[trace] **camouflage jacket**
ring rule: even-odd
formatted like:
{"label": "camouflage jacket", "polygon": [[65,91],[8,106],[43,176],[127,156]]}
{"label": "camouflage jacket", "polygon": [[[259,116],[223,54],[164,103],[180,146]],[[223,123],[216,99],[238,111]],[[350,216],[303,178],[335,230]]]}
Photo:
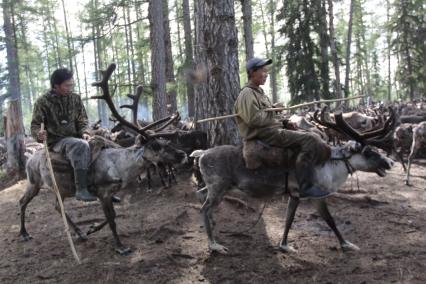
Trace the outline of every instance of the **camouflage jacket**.
{"label": "camouflage jacket", "polygon": [[81,138],[84,133],[89,133],[87,114],[81,99],[77,94],[71,94],[67,96],[63,96],[57,95],[52,89],[50,91],[38,98],[35,103],[33,113],[31,124],[31,135],[38,141],[37,135],[40,130],[42,121],[44,123],[47,134],[47,142],[49,146],[53,146],[57,142],[63,138],[68,137],[74,137]]}
{"label": "camouflage jacket", "polygon": [[261,109],[272,108],[272,104],[261,88],[247,85],[241,91],[234,105],[234,113],[238,114],[237,120],[237,124],[241,135],[244,140],[250,140],[256,138],[260,138],[264,136],[268,136],[271,130],[282,128],[282,124],[275,118],[275,112],[265,112]]}

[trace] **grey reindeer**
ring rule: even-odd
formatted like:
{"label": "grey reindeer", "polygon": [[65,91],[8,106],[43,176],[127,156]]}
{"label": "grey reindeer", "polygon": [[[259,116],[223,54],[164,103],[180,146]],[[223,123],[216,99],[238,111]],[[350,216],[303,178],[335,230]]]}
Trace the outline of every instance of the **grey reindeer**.
{"label": "grey reindeer", "polygon": [[[115,219],[116,215],[111,197],[118,191],[127,187],[141,175],[145,173],[152,163],[186,163],[187,155],[182,151],[175,148],[166,140],[160,138],[169,134],[163,133],[150,134],[146,132],[147,128],[140,128],[129,122],[119,115],[115,108],[109,93],[108,81],[115,68],[115,64],[111,64],[106,71],[102,71],[103,77],[101,81],[92,84],[101,87],[104,95],[96,97],[105,100],[114,116],[124,125],[139,133],[133,146],[126,148],[108,148],[101,150],[98,156],[92,164],[90,169],[91,181],[90,189],[94,195],[98,197],[106,218],[103,222],[96,226],[92,226],[86,234],[81,231],[68,215],[66,217],[70,225],[82,240],[87,239],[87,235],[96,232],[108,224],[113,234],[115,250],[120,254],[125,255],[132,250],[128,247],[123,245],[117,233]],[[28,233],[25,226],[25,213],[27,205],[39,192],[41,188],[52,188],[52,182],[47,165],[45,150],[37,152],[30,157],[26,165],[28,180],[26,191],[20,200],[21,222],[20,234],[25,241],[32,238]],[[62,200],[75,195],[75,189],[73,180],[72,169],[64,159],[52,152],[52,162],[63,169],[55,173]],[[55,209],[60,210],[57,201]],[[170,118],[168,123],[175,118]],[[162,118],[161,122],[167,120]]]}
{"label": "grey reindeer", "polygon": [[[238,189],[250,195],[257,196],[270,196],[278,192],[286,192],[290,193],[288,204],[284,233],[279,245],[280,250],[287,252],[295,252],[294,248],[288,244],[288,234],[300,201],[296,193],[297,185],[294,168],[274,167],[263,167],[253,170],[247,168],[243,159],[242,146],[221,145],[204,151],[200,150],[194,151],[190,156],[199,158],[198,164],[206,186],[196,192],[199,198],[204,201],[201,211],[208,239],[208,246],[210,250],[225,254],[228,252],[228,248],[218,243],[213,234],[214,224],[212,212],[220,203],[226,193],[233,189]],[[384,177],[386,173],[393,165],[393,161],[372,148],[369,144],[379,144],[382,138],[386,136],[395,126],[396,121],[394,111],[381,129],[361,134],[348,125],[344,120],[341,112],[335,115],[336,122],[326,120],[323,110],[319,119],[317,110],[314,117],[324,125],[332,128],[355,140],[333,149],[334,155],[322,165],[315,167],[315,183],[322,188],[335,193],[347,179],[348,175],[356,171],[373,172],[377,173],[380,177]],[[337,228],[334,220],[328,209],[326,199],[315,200],[318,212],[335,234],[343,251],[352,250],[360,250],[357,246],[344,239]]]}

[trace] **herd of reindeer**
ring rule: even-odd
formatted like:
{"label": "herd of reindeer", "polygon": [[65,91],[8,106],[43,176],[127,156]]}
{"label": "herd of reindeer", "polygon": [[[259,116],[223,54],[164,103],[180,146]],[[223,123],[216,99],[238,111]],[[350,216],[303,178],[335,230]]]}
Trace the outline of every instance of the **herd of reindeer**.
{"label": "herd of reindeer", "polygon": [[[201,212],[208,239],[209,250],[226,254],[229,249],[215,241],[214,230],[213,211],[231,189],[238,189],[254,196],[274,196],[278,192],[289,196],[284,233],[279,247],[282,251],[291,252],[296,250],[288,245],[287,237],[300,201],[297,195],[297,184],[294,171],[289,165],[278,164],[257,169],[247,169],[243,156],[242,145],[223,145],[209,148],[207,133],[195,129],[193,122],[182,122],[178,113],[151,123],[145,123],[137,119],[137,109],[143,88],[138,86],[134,95],[128,95],[133,103],[120,108],[131,108],[133,115],[131,121],[120,115],[114,104],[108,83],[111,75],[116,68],[112,63],[102,74],[102,80],[92,84],[101,89],[103,95],[92,98],[104,100],[110,109],[116,125],[112,130],[101,128],[99,122],[92,125],[92,163],[90,169],[90,191],[98,197],[105,215],[105,221],[92,226],[85,233],[66,215],[68,222],[80,239],[84,240],[108,224],[114,237],[114,249],[124,256],[132,250],[122,243],[116,229],[114,204],[111,196],[136,182],[146,178],[149,190],[151,186],[152,173],[156,172],[164,186],[170,186],[175,177],[177,165],[193,163],[189,168],[193,170],[198,182],[196,195],[202,204]],[[333,113],[326,107],[313,111],[301,109],[299,114],[281,114],[285,122],[297,127],[297,131],[308,131],[318,135],[336,149],[337,155],[315,169],[316,183],[327,190],[334,192],[344,183],[349,175],[356,171],[374,172],[382,178],[393,165],[393,161],[390,156],[402,164],[406,173],[405,184],[410,185],[410,169],[412,161],[415,156],[424,158],[426,143],[426,101],[421,101],[406,103],[395,103],[389,106],[373,105],[346,112],[341,111]],[[32,238],[25,228],[25,215],[26,207],[42,188],[51,188],[53,183],[47,164],[47,158],[42,145],[31,140],[27,144],[27,158],[26,169],[28,181],[26,191],[20,200],[21,236],[25,241]],[[62,199],[74,196],[73,172],[68,162],[58,154],[50,153],[57,183]],[[340,233],[327,207],[327,199],[312,201],[321,216],[336,235],[342,250],[359,250],[357,246],[344,239]],[[408,153],[408,163],[405,167],[404,158]],[[60,211],[58,200],[55,209]]]}

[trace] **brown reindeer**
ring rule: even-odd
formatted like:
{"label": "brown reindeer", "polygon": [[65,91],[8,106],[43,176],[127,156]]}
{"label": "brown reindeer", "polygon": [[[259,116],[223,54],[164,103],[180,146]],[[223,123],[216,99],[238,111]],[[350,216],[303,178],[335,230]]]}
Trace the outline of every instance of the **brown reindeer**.
{"label": "brown reindeer", "polygon": [[[248,169],[243,158],[242,146],[222,145],[204,151],[196,150],[190,156],[199,157],[199,165],[203,179],[207,186],[197,191],[198,198],[205,201],[201,210],[208,239],[209,249],[221,253],[227,253],[228,249],[217,242],[213,234],[214,225],[213,218],[213,209],[219,205],[226,193],[232,189],[237,189],[254,196],[271,196],[278,192],[290,192],[284,234],[279,246],[281,250],[290,252],[295,250],[288,245],[287,238],[300,200],[296,194],[297,185],[294,167],[291,162],[287,162],[287,166],[265,166],[255,169]],[[349,141],[342,147],[334,149],[335,156],[321,165],[315,167],[315,184],[325,190],[332,192],[336,192],[350,174],[356,171],[374,172],[383,177],[393,164],[392,160],[381,154],[368,145],[374,141],[374,145],[393,128],[395,123],[394,115],[391,116],[382,129],[367,133],[361,134],[348,125],[344,120],[341,113],[335,115],[336,122],[325,121],[324,110],[319,120],[323,125],[330,127],[357,141]],[[344,239],[337,228],[333,218],[328,209],[326,199],[315,200],[320,215],[334,232],[343,250],[359,250],[357,246]],[[317,110],[315,117],[319,114]]]}
{"label": "brown reindeer", "polygon": [[[140,128],[121,117],[115,108],[109,93],[108,80],[115,68],[115,64],[111,64],[106,71],[102,71],[103,79],[93,85],[102,88],[103,95],[96,98],[105,100],[114,116],[124,125],[132,129],[138,133],[135,144],[128,148],[107,148],[102,150],[90,166],[91,181],[89,187],[90,192],[99,198],[106,218],[101,224],[90,229],[87,234],[95,233],[108,223],[115,241],[114,245],[117,252],[121,254],[127,254],[131,249],[122,244],[117,233],[115,219],[115,212],[111,198],[116,192],[125,188],[137,180],[141,173],[146,173],[147,168],[153,163],[185,163],[188,159],[184,152],[175,148],[167,141],[159,138],[169,133],[159,133],[152,135],[146,132],[147,128]],[[21,215],[21,225],[20,234],[24,240],[32,239],[25,227],[25,213],[27,205],[39,192],[40,188],[52,188],[52,181],[47,166],[45,151],[39,151],[29,158],[26,167],[28,182],[27,189],[20,201]],[[62,200],[75,195],[75,189],[71,167],[59,157],[52,154],[54,165],[61,165],[64,169],[55,173]],[[87,239],[87,237],[67,215],[66,217],[69,223],[81,239]],[[58,202],[55,207],[59,211]]]}

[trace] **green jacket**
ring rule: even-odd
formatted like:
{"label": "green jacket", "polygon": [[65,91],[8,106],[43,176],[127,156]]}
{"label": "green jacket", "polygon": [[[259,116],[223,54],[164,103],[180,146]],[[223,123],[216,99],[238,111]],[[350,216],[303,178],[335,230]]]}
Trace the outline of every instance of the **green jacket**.
{"label": "green jacket", "polygon": [[271,102],[260,87],[245,86],[241,91],[234,105],[234,113],[239,115],[236,119],[239,130],[241,135],[244,140],[250,140],[256,138],[261,138],[270,134],[272,130],[282,128],[282,124],[275,118],[275,112],[270,112],[262,111],[262,109],[271,108],[272,106]]}
{"label": "green jacket", "polygon": [[49,146],[53,146],[57,142],[63,138],[68,137],[74,137],[81,138],[84,133],[89,133],[87,114],[81,99],[77,94],[71,94],[67,96],[62,96],[58,95],[52,90],[37,99],[34,106],[33,114],[31,124],[31,135],[38,141],[37,135],[41,128],[41,124],[43,121],[47,132],[47,142]]}

